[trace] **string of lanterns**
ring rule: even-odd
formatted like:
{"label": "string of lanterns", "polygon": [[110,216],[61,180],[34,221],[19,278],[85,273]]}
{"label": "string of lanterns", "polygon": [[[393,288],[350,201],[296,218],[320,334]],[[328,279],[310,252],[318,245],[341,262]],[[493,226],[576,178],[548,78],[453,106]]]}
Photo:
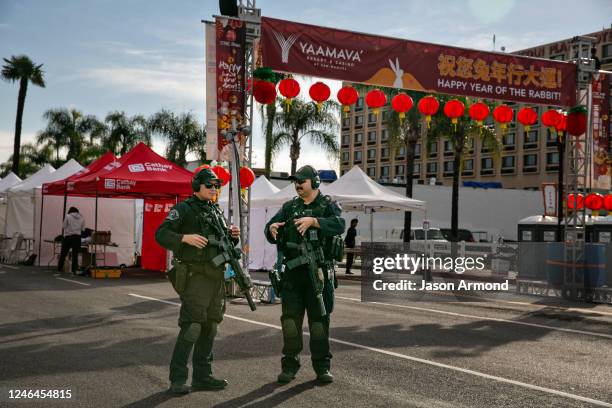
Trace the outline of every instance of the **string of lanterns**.
{"label": "string of lanterns", "polygon": [[[546,110],[541,116],[542,124],[562,137],[565,131],[573,136],[582,135],[586,130],[586,109],[583,105],[571,109],[567,115],[553,109]],[[276,86],[273,82],[262,80],[254,80],[253,85],[253,95],[256,101],[264,105],[273,104],[277,97]],[[288,77],[278,82],[278,91],[285,98],[284,102],[290,109],[292,100],[300,94],[300,85],[294,78]],[[418,100],[417,109],[424,116],[429,129],[432,116],[436,114],[440,108],[440,103],[434,95],[428,95]],[[342,107],[345,117],[359,98],[359,93],[351,85],[346,85],[339,90],[336,96]],[[404,120],[406,114],[414,106],[414,102],[410,96],[404,92],[400,92],[391,99],[391,107],[399,114],[400,124]],[[503,134],[514,119],[514,110],[506,104],[500,104],[493,109],[493,118],[500,126]],[[308,93],[319,111],[322,104],[330,98],[331,92],[328,86],[322,82],[316,82],[310,86]],[[452,99],[444,104],[443,112],[449,118],[456,130],[458,119],[465,114],[466,107],[459,99]],[[365,103],[376,115],[387,103],[387,95],[379,89],[372,89],[365,94]],[[468,112],[469,117],[481,127],[491,113],[489,106],[484,102],[478,101],[470,105]],[[516,118],[518,122],[522,124],[526,133],[538,120],[538,114],[536,110],[530,107],[523,107],[517,113]]]}
{"label": "string of lanterns", "polygon": [[581,210],[586,208],[592,211],[596,211],[605,210],[612,213],[612,194],[606,194],[605,196],[599,193],[590,193],[585,196],[581,193],[575,194],[571,193],[567,197],[566,205],[568,209],[576,209]]}

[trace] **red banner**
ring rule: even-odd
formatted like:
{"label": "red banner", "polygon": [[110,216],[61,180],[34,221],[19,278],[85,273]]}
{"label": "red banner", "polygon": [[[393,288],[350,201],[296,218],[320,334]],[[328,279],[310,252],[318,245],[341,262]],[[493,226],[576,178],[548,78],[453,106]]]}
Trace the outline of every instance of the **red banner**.
{"label": "red banner", "polygon": [[217,17],[215,25],[216,37],[216,67],[217,89],[217,118],[218,150],[222,150],[227,143],[222,132],[232,127],[232,119],[235,119],[237,129],[243,126],[245,104],[244,91],[245,59],[245,50],[246,28],[245,23],[237,19],[222,17]]}
{"label": "red banner", "polygon": [[593,174],[592,187],[596,189],[601,189],[610,190],[612,186],[611,180],[612,176],[612,161],[608,153],[609,149],[609,125],[610,93],[610,74],[600,73],[593,74],[592,87],[592,128],[593,142],[592,146],[593,166],[592,176]]}
{"label": "red banner", "polygon": [[157,229],[166,217],[171,208],[175,205],[175,199],[163,200],[145,199],[144,204],[143,229],[141,259],[142,269],[165,271],[167,266],[166,259],[166,250],[160,246],[155,240],[155,233]]}
{"label": "red banner", "polygon": [[559,106],[573,106],[576,98],[576,69],[573,63],[530,58],[516,55],[472,50],[377,36],[298,23],[262,17],[261,40],[263,64],[274,70],[389,87],[511,101]]}

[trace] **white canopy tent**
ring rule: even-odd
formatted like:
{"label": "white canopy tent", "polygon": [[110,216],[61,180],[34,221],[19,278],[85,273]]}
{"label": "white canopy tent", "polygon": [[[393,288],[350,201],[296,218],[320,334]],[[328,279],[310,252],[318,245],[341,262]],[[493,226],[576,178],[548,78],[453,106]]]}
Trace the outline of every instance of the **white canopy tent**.
{"label": "white canopy tent", "polygon": [[6,198],[8,189],[18,184],[22,181],[19,177],[12,172],[11,172],[0,181],[0,233],[4,233],[5,229],[6,222],[7,200]]}
{"label": "white canopy tent", "polygon": [[[408,198],[392,191],[371,180],[359,167],[355,167],[339,179],[329,185],[322,185],[318,188],[322,193],[330,196],[340,204],[344,211],[359,211],[370,210],[370,228],[372,232],[373,211],[426,211],[425,202]],[[255,240],[251,240],[251,252],[258,251],[261,246],[266,245],[266,257],[264,263],[258,268],[265,269],[272,269],[276,260],[276,247],[268,243],[263,234],[264,226],[276,213],[285,202],[296,196],[295,185],[289,184],[275,194],[251,203],[251,208],[265,208],[266,212],[265,222],[261,216],[261,223],[252,221],[251,230],[257,228]]]}
{"label": "white canopy tent", "polygon": [[[268,265],[274,265],[276,258],[276,250],[274,246],[267,242],[263,233],[265,225],[274,214],[268,207],[262,204],[271,197],[276,195],[280,190],[276,187],[264,176],[259,176],[250,187],[251,193],[251,198],[249,240],[250,245],[249,252],[249,269],[263,269]],[[228,197],[228,188],[223,188],[219,203],[224,210],[227,211]]]}

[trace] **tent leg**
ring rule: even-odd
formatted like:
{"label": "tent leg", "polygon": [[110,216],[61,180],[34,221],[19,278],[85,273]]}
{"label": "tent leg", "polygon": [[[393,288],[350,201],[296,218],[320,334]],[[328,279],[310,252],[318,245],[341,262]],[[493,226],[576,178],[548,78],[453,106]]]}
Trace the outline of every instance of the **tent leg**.
{"label": "tent leg", "polygon": [[373,218],[374,210],[372,207],[370,210],[370,242],[374,242],[373,221]]}
{"label": "tent leg", "polygon": [[[98,193],[96,189],[95,204],[95,214],[94,233],[97,237],[98,227]],[[93,255],[92,263],[93,267],[97,267],[97,247],[95,242],[93,242],[94,246],[92,247],[94,248]]]}
{"label": "tent leg", "polygon": [[43,221],[44,201],[45,195],[43,194],[42,193],[41,200],[40,222],[39,230],[38,245],[38,266],[41,266],[41,256],[42,236],[42,227]]}

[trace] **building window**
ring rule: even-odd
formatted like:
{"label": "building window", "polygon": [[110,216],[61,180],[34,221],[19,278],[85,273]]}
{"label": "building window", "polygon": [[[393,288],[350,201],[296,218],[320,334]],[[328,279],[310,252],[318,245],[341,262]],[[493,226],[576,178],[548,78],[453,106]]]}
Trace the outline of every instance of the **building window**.
{"label": "building window", "polygon": [[387,147],[381,149],[381,159],[386,160],[388,160],[389,156],[390,149]]}
{"label": "building window", "polygon": [[349,146],[350,142],[350,135],[342,135],[342,146],[344,147]]}
{"label": "building window", "polygon": [[494,167],[493,159],[491,158],[482,158],[481,161],[481,169],[480,174],[483,175],[493,175],[494,173]]}
{"label": "building window", "polygon": [[537,148],[538,146],[538,130],[530,130],[529,132],[525,132],[524,135],[524,148],[526,149],[533,148]]}
{"label": "building window", "polygon": [[363,116],[361,115],[355,117],[355,126],[363,126]]}
{"label": "building window", "polygon": [[368,159],[375,159],[376,157],[376,149],[368,149]]}
{"label": "building window", "polygon": [[361,163],[362,159],[362,151],[355,151],[354,154],[354,164]]}
{"label": "building window", "polygon": [[464,150],[467,151],[468,154],[473,154],[474,152],[474,139],[471,138],[466,141],[465,140]]}
{"label": "building window", "polygon": [[452,161],[445,161],[443,170],[444,172],[444,176],[452,176],[454,172],[454,162]]}
{"label": "building window", "polygon": [[375,124],[377,120],[377,115],[373,113],[369,113],[368,118],[368,124]]}
{"label": "building window", "polygon": [[357,101],[355,106],[355,110],[362,110],[364,105],[364,101],[363,97],[359,97]]}
{"label": "building window", "polygon": [[398,176],[402,176],[404,175],[404,171],[405,167],[404,165],[396,165],[395,168],[395,175]]}
{"label": "building window", "polygon": [[348,163],[349,159],[349,152],[345,152],[347,151],[343,152],[342,153],[342,160],[344,163]]}
{"label": "building window", "polygon": [[389,136],[388,131],[387,129],[383,129],[382,131],[382,135],[381,139],[383,142],[388,140]]}
{"label": "building window", "polygon": [[515,172],[515,156],[504,156],[503,158],[502,156],[501,170],[501,174],[510,174]]}
{"label": "building window", "polygon": [[437,157],[438,145],[438,143],[436,142],[432,142],[428,147],[428,157],[432,158]]}
{"label": "building window", "polygon": [[369,177],[375,178],[376,176],[376,168],[374,167],[368,167],[367,169],[367,173]]}
{"label": "building window", "polygon": [[354,142],[357,146],[357,144],[361,144],[362,142],[363,137],[363,133],[355,133],[354,138]]}
{"label": "building window", "polygon": [[396,156],[399,157],[404,157],[406,153],[406,148],[407,147],[403,146],[399,148],[397,153]]}
{"label": "building window", "polygon": [[444,156],[452,156],[453,154],[453,146],[451,141],[449,140],[445,140],[444,143]]}
{"label": "building window", "polygon": [[549,129],[546,130],[547,134],[546,143],[547,147],[557,147],[558,143],[557,134],[555,131],[552,131]]}
{"label": "building window", "polygon": [[369,144],[376,143],[377,139],[377,132],[375,131],[369,131],[368,134],[368,142]]}
{"label": "building window", "polygon": [[516,137],[515,133],[508,133],[503,136],[503,150],[507,151],[510,150],[515,150],[516,142]]}
{"label": "building window", "polygon": [[413,178],[420,178],[421,168],[421,164],[419,163],[414,163],[413,170]]}
{"label": "building window", "polygon": [[343,127],[344,129],[348,129],[350,126],[350,117],[346,117],[345,119],[344,117],[342,124],[343,122]]}
{"label": "building window", "polygon": [[421,157],[421,144],[415,144],[414,149],[414,158],[417,159]]}
{"label": "building window", "polygon": [[558,171],[559,167],[559,153],[557,152],[548,152],[546,156],[546,170],[549,171]]}
{"label": "building window", "polygon": [[537,172],[538,156],[537,154],[528,154],[523,156],[523,172],[526,173],[530,173]]}
{"label": "building window", "polygon": [[381,178],[383,182],[387,182],[389,177],[389,166],[381,166],[380,171],[381,169]]}
{"label": "building window", "polygon": [[427,177],[436,177],[437,175],[437,162],[428,162],[427,165],[426,169],[427,173]]}
{"label": "building window", "polygon": [[472,176],[474,171],[474,160],[472,159],[468,159],[463,162],[463,168],[462,175],[467,176]]}

